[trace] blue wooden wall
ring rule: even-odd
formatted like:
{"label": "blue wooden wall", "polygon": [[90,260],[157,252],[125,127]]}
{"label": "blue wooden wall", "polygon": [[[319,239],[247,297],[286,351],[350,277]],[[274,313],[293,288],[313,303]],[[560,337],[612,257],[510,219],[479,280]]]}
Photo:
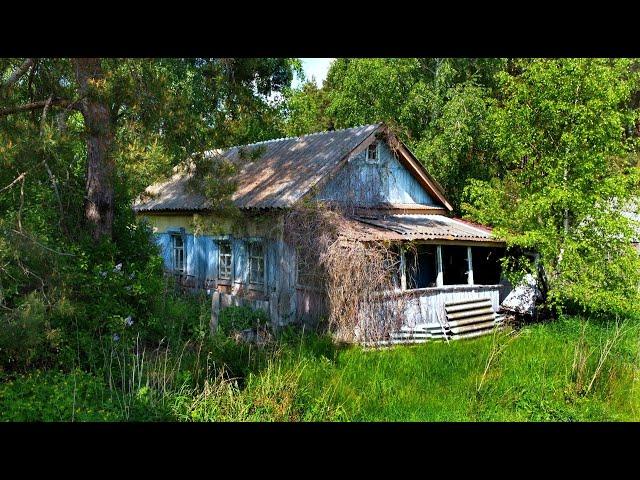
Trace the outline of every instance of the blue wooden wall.
{"label": "blue wooden wall", "polygon": [[[186,262],[186,274],[191,275],[202,281],[206,279],[218,279],[218,236],[202,235],[183,233]],[[248,284],[248,255],[247,238],[241,238],[231,237],[232,246],[233,278],[234,283]],[[264,238],[264,249],[266,268],[265,280],[267,287],[267,291],[274,291],[277,279],[278,254],[280,241]],[[169,271],[172,267],[171,246],[171,236],[173,232],[169,231],[155,234],[156,242],[160,247],[165,266]],[[290,261],[294,261],[293,257]]]}
{"label": "blue wooden wall", "polygon": [[418,204],[434,206],[440,206],[419,183],[415,178],[398,160],[385,142],[381,142],[379,150],[380,158],[377,163],[370,163],[366,161],[366,152],[362,152],[351,159],[345,166],[319,193],[316,198],[320,200],[341,201],[347,201],[364,206],[371,206],[382,203],[403,204]]}

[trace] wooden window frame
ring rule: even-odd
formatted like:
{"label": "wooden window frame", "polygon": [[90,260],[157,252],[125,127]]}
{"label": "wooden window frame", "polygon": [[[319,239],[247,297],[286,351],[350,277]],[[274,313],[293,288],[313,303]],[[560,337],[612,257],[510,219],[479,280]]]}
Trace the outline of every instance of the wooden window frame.
{"label": "wooden window frame", "polygon": [[[174,272],[182,274],[186,274],[186,263],[187,255],[185,238],[183,232],[170,232],[171,244],[171,267]],[[178,250],[182,252],[182,262],[181,269],[177,269],[177,260],[178,256],[177,254]],[[176,246],[176,241],[179,237],[181,243],[180,247]]]}
{"label": "wooden window frame", "polygon": [[[218,245],[218,267],[217,278],[219,283],[226,284],[230,284],[233,282],[234,274],[234,263],[233,246],[231,238],[217,238],[216,241]],[[228,257],[228,276],[222,276],[222,259]],[[229,253],[222,254],[222,245],[228,245],[229,249]]]}
{"label": "wooden window frame", "polygon": [[[369,144],[365,150],[365,160],[367,163],[374,164],[378,164],[380,161],[380,141],[376,141]],[[370,158],[369,153],[372,146],[375,146],[375,158]]]}
{"label": "wooden window frame", "polygon": [[[247,241],[247,255],[248,283],[251,288],[262,290],[262,289],[266,288],[266,249],[264,239],[260,238],[252,238]],[[261,258],[262,270],[262,277],[261,281],[253,281],[252,274],[253,271],[252,266],[254,258]],[[253,255],[253,249],[256,245],[260,245],[262,257]]]}

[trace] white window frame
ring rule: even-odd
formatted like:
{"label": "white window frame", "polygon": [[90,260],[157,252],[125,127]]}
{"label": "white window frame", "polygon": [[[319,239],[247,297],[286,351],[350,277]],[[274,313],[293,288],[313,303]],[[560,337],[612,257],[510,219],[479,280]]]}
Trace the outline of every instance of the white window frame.
{"label": "white window frame", "polygon": [[[375,141],[368,145],[365,151],[365,161],[368,163],[375,164],[379,163],[380,159],[380,143],[379,141]],[[375,158],[371,159],[369,155],[370,149],[370,148],[373,144],[375,147]]]}
{"label": "white window frame", "polygon": [[[186,273],[186,255],[185,240],[184,235],[180,232],[173,232],[170,234],[171,242],[171,261],[172,271],[183,274]],[[181,258],[182,262],[181,268],[178,268],[178,252],[181,252],[182,254]],[[176,241],[179,237],[181,244],[180,246],[176,246]]]}
{"label": "white window frame", "polygon": [[[232,242],[230,238],[220,238],[216,240],[218,245],[218,280],[226,282],[233,282],[233,273],[234,268],[233,259],[233,247]],[[223,258],[228,258],[228,276],[223,276],[222,273]],[[229,253],[222,254],[222,245],[228,245],[229,249]]]}

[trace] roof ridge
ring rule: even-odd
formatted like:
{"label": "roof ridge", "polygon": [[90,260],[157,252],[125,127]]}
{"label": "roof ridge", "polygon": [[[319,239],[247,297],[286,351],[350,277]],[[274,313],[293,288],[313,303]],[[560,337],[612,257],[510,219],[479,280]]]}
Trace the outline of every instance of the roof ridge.
{"label": "roof ridge", "polygon": [[300,139],[312,136],[346,131],[351,130],[367,127],[375,126],[376,128],[382,125],[383,122],[376,122],[378,123],[366,124],[334,130],[329,130],[317,132],[296,136],[284,137],[260,141],[247,144],[237,145],[232,146],[224,148],[215,148],[207,150],[206,152],[211,152],[217,150],[228,151],[234,148],[247,147],[268,143],[277,142],[296,139]]}

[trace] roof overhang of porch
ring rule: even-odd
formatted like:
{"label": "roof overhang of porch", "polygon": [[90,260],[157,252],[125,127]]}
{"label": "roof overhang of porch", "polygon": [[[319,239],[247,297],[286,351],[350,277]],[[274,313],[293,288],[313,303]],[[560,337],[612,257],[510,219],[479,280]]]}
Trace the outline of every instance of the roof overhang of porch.
{"label": "roof overhang of porch", "polygon": [[355,215],[345,218],[341,227],[341,235],[343,239],[368,242],[373,241],[417,241],[436,244],[447,243],[465,245],[505,246],[505,242],[495,237],[492,233],[490,228],[463,220],[440,215],[426,214],[393,214],[373,216]]}

